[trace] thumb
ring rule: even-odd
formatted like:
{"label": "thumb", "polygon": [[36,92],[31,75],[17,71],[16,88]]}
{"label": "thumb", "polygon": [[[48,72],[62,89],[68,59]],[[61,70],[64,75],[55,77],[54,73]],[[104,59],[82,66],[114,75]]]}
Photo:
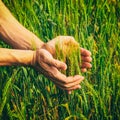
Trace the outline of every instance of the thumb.
{"label": "thumb", "polygon": [[55,67],[59,69],[66,70],[67,69],[67,65],[65,63],[53,58],[51,58],[47,61],[48,63],[48,64]]}

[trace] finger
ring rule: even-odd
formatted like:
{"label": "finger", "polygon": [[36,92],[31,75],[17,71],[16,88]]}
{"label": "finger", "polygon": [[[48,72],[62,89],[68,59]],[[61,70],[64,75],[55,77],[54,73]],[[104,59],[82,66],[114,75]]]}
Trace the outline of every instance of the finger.
{"label": "finger", "polygon": [[67,91],[68,94],[71,94],[72,91]]}
{"label": "finger", "polygon": [[72,90],[68,90],[67,93],[70,94],[71,94],[73,90],[79,89],[81,89],[81,86],[79,85],[78,84],[75,88],[75,85],[72,89]]}
{"label": "finger", "polygon": [[[76,81],[72,82],[68,83],[70,82],[66,83],[64,83],[54,80],[53,81],[56,85],[57,86],[62,89],[65,90],[73,90],[74,86],[78,85],[83,81],[84,77],[81,77],[81,79],[77,79]],[[72,77],[68,77],[68,79],[74,79]],[[66,80],[66,82],[67,82],[67,81]]]}
{"label": "finger", "polygon": [[[75,81],[71,82],[68,83],[63,85],[63,87],[67,88],[65,89],[70,88],[81,83],[84,79],[85,78],[81,76],[79,79],[75,79]],[[69,79],[71,79],[70,77]]]}
{"label": "finger", "polygon": [[68,88],[70,89],[66,91],[72,91],[70,93],[74,90],[80,89],[81,87],[79,84],[74,86],[70,88]]}
{"label": "finger", "polygon": [[55,48],[53,46],[46,43],[42,46],[42,48],[47,50],[48,51],[54,56],[55,56]]}
{"label": "finger", "polygon": [[43,74],[49,78],[56,84],[57,84],[57,86],[62,88],[63,89],[67,90],[71,88],[71,87],[76,85],[79,84],[80,84],[80,82],[85,78],[79,75],[77,75],[73,77],[74,76],[67,77],[59,71],[54,67],[52,66],[47,65],[49,64],[42,63],[42,68],[44,68],[43,71],[44,69],[44,73]]}
{"label": "finger", "polygon": [[86,68],[85,68],[81,68],[81,70],[83,73],[88,71],[87,70]]}
{"label": "finger", "polygon": [[78,75],[73,76],[75,77],[71,76],[67,77],[65,75],[58,71],[57,75],[54,76],[53,81],[54,81],[62,86],[64,86],[68,84],[73,83],[73,85],[76,81],[81,80],[81,82],[84,78],[85,77]]}
{"label": "finger", "polygon": [[48,58],[47,63],[52,66],[56,67],[58,69],[66,70],[67,69],[67,65],[63,62],[60,61],[53,58]]}
{"label": "finger", "polygon": [[87,62],[91,62],[92,60],[92,58],[91,57],[87,57],[83,56],[81,57],[82,61]]}
{"label": "finger", "polygon": [[[56,75],[55,73],[53,78],[52,76],[52,80],[56,85],[57,83],[59,87],[59,84],[61,86],[65,86],[63,85],[67,84],[71,82],[74,82],[74,78],[73,80],[74,76],[73,78],[72,76],[67,78],[66,76],[59,71],[58,71]],[[75,80],[76,80],[76,79],[75,78]]]}
{"label": "finger", "polygon": [[75,77],[71,76],[67,77],[67,81],[66,84],[73,83],[74,83],[79,80],[81,80],[81,82],[84,78],[85,77],[78,75],[73,76]]}
{"label": "finger", "polygon": [[87,62],[83,62],[81,68],[91,68],[93,66],[91,64]]}
{"label": "finger", "polygon": [[90,51],[83,48],[80,48],[81,55],[84,56],[91,56],[91,52]]}
{"label": "finger", "polygon": [[63,83],[67,80],[66,77],[67,79],[66,75],[65,75],[62,73],[56,68],[52,66],[48,66],[47,70],[45,71],[47,71],[46,74],[49,78],[51,78],[52,81],[56,80],[54,81],[57,82],[60,84],[62,81]]}
{"label": "finger", "polygon": [[[70,93],[74,90],[80,89],[82,87],[78,84],[74,86],[69,88],[64,88],[60,86],[58,86],[59,88],[70,92],[68,93]],[[56,86],[57,86],[57,85],[56,84]]]}

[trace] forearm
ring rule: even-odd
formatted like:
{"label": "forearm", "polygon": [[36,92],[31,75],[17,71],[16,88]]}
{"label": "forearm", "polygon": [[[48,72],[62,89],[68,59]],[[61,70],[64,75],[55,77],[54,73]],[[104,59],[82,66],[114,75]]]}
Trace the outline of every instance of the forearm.
{"label": "forearm", "polygon": [[28,49],[32,50],[38,48],[40,48],[44,43],[34,34],[21,25],[13,16],[10,12],[5,6],[2,2],[1,0],[0,1],[0,38],[2,38],[2,40],[3,40],[8,44],[14,48],[19,49]]}
{"label": "forearm", "polygon": [[29,65],[29,66],[34,64],[35,60],[34,62],[35,58],[35,51],[29,50],[18,50],[12,49],[0,48],[0,66],[4,66],[17,65]]}

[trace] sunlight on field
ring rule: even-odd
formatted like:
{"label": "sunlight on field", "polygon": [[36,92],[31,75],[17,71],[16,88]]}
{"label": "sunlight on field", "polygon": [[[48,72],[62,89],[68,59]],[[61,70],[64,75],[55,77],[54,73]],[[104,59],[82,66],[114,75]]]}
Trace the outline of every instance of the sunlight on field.
{"label": "sunlight on field", "polygon": [[[40,38],[45,42],[46,42],[59,35],[68,35],[73,36],[80,46],[87,49],[91,51],[92,55],[92,68],[86,73],[81,74],[86,77],[82,84],[82,88],[71,93],[71,95],[68,95],[63,91],[59,89],[48,79],[41,75],[31,68],[27,67],[0,67],[0,119],[3,120],[23,120],[79,120],[120,120],[120,4],[119,0],[90,0],[88,3],[88,0],[26,0],[24,3],[24,0],[3,0],[3,1],[15,17],[17,18],[20,23],[33,32]],[[9,47],[4,43],[0,41],[0,47]]]}

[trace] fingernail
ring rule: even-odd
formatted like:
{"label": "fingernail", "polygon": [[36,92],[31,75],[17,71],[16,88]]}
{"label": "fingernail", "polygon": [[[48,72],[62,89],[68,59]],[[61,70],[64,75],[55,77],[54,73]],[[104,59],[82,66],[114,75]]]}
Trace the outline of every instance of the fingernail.
{"label": "fingernail", "polygon": [[68,91],[69,96],[71,93],[71,91]]}
{"label": "fingernail", "polygon": [[90,62],[92,62],[92,57],[90,57]]}
{"label": "fingernail", "polygon": [[64,62],[63,69],[66,70],[67,68],[67,66]]}
{"label": "fingernail", "polygon": [[92,68],[92,64],[90,64],[90,68]]}
{"label": "fingernail", "polygon": [[65,71],[67,69],[67,65],[65,63]]}

